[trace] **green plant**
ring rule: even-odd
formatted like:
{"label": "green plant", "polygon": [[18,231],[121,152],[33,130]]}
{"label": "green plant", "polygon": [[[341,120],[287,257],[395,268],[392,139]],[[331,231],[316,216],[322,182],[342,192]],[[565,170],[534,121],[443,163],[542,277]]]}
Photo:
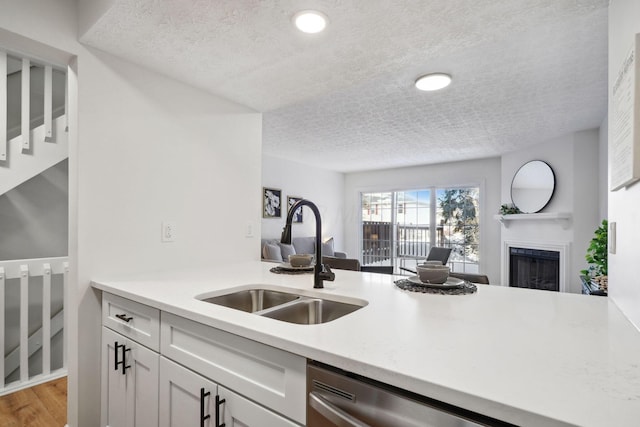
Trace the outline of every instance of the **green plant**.
{"label": "green plant", "polygon": [[504,215],[511,214],[517,214],[521,213],[520,209],[515,206],[516,205],[510,204],[502,204],[500,208],[500,214]]}
{"label": "green plant", "polygon": [[595,234],[588,247],[585,259],[589,265],[587,269],[581,271],[582,274],[591,278],[599,276],[606,276],[608,273],[608,221],[605,219],[599,227],[595,230]]}

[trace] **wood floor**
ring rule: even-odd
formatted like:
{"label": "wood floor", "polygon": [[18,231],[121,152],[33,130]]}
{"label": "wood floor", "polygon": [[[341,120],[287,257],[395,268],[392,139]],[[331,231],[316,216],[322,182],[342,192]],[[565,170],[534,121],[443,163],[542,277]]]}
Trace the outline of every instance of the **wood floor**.
{"label": "wood floor", "polygon": [[66,423],[67,399],[67,377],[45,383],[0,397],[0,427],[63,427]]}

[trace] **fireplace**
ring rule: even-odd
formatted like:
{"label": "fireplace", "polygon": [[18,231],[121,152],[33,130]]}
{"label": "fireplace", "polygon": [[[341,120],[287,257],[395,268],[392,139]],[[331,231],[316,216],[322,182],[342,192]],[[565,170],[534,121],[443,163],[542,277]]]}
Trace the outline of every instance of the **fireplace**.
{"label": "fireplace", "polygon": [[556,251],[530,248],[513,247],[509,247],[509,286],[514,287],[559,291],[561,290],[560,281],[560,252]]}

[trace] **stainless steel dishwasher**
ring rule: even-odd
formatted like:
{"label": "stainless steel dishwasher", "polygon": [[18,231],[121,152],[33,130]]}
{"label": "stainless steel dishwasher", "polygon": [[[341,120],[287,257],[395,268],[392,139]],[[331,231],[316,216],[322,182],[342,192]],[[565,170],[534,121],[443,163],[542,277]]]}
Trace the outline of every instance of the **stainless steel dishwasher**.
{"label": "stainless steel dishwasher", "polygon": [[348,427],[462,427],[485,426],[512,426],[506,423],[420,396],[315,362],[310,362],[307,367],[307,389],[308,393],[307,416],[307,427],[327,427],[331,426]]}

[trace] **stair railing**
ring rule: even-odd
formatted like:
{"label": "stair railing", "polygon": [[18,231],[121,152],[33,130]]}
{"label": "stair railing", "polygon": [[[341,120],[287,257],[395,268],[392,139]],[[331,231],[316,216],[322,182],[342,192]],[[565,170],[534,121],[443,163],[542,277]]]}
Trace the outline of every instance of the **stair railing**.
{"label": "stair railing", "polygon": [[[10,286],[19,286],[19,314],[18,321],[19,345],[0,359],[0,396],[8,393],[66,375],[66,336],[63,345],[61,367],[52,370],[51,349],[52,338],[64,330],[64,320],[63,309],[66,304],[66,297],[68,286],[68,257],[56,257],[24,260],[6,261],[0,262],[0,349],[5,349],[5,339],[9,325],[5,324],[7,305],[6,296]],[[29,331],[29,314],[34,302],[29,299],[30,284],[42,283],[42,305],[36,309],[42,311],[42,326],[35,331]],[[51,298],[52,280],[54,275],[62,275],[62,308],[52,315],[51,310]],[[42,361],[41,372],[35,375],[29,375],[29,360],[37,351],[41,351]],[[18,369],[19,374],[17,379],[7,384],[5,379]]]}

